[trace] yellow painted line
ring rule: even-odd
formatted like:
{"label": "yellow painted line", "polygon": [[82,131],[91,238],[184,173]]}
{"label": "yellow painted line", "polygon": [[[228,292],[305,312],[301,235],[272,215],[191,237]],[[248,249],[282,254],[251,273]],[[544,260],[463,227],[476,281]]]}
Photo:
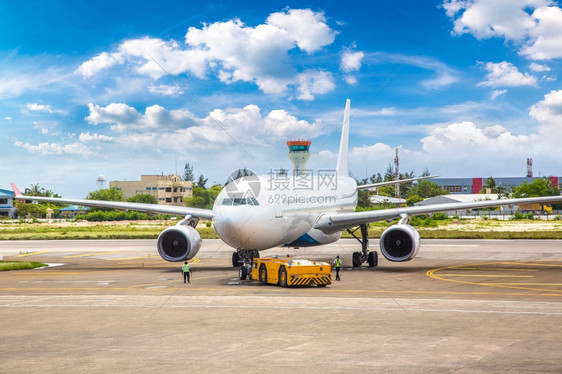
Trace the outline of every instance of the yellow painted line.
{"label": "yellow painted line", "polygon": [[[159,256],[153,255],[150,256],[134,257],[118,258],[114,258],[108,259],[106,260],[112,261],[123,260],[142,259],[163,259]],[[194,264],[195,263],[199,263],[202,261],[198,258],[194,258],[190,260],[188,260],[188,263]]]}
{"label": "yellow painted line", "polygon": [[[445,278],[439,275],[435,274],[436,273],[443,270],[457,270],[461,268],[473,266],[480,266],[483,264],[475,264],[471,265],[462,265],[439,268],[428,270],[426,273],[427,276],[433,279],[456,283],[490,287],[499,288],[518,289],[528,291],[534,291],[532,292],[540,291],[548,293],[546,295],[554,293],[562,293],[562,290],[543,289],[539,288],[534,288],[519,286],[505,285],[497,284],[481,283],[465,281],[460,280],[456,279]],[[512,262],[502,262],[502,264],[522,265],[550,266],[550,264],[532,264],[521,262],[522,263]],[[543,297],[545,294],[537,294]],[[490,265],[498,263],[495,262],[493,263],[489,263]]]}
{"label": "yellow painted line", "polygon": [[488,274],[439,274],[440,277],[445,277],[449,276],[454,277],[484,277],[503,278],[534,278],[534,276],[528,275],[510,275]]}
{"label": "yellow painted line", "polygon": [[134,257],[120,258],[116,258],[106,259],[110,261],[124,260],[141,259],[160,259],[160,257],[158,256],[143,256],[139,257]]}
{"label": "yellow painted line", "polygon": [[100,255],[109,254],[122,253],[119,251],[109,251],[107,252],[102,252],[92,253],[82,254],[78,255],[64,256],[64,258],[69,258],[84,257]]}
{"label": "yellow painted line", "polygon": [[72,275],[85,274],[82,272],[32,272],[34,273],[28,272],[24,272],[26,273],[14,273],[9,275],[29,276],[43,276],[50,275],[48,276],[55,275]]}
{"label": "yellow painted line", "polygon": [[454,270],[483,270],[488,271],[486,270],[503,271],[540,271],[537,269],[528,269],[508,268],[497,268],[479,267],[467,267],[463,268],[458,268]]}
{"label": "yellow painted line", "polygon": [[[523,262],[519,263],[511,262],[501,262],[504,264],[519,264],[523,266],[531,266],[550,267],[562,267],[562,264],[549,264],[541,263]],[[553,261],[549,259],[544,261]]]}
{"label": "yellow painted line", "polygon": [[36,252],[31,252],[29,253],[16,255],[15,257],[24,257],[29,256],[36,255],[44,253],[47,253],[51,251],[38,251]]}
{"label": "yellow painted line", "polygon": [[[541,293],[501,292],[465,292],[443,291],[409,291],[405,290],[401,291],[377,290],[349,290],[333,288],[328,288],[328,290],[332,290],[335,294],[340,293],[358,293],[383,294],[404,294],[427,295],[464,295],[477,296],[481,295],[494,296],[520,296],[533,297],[540,296],[562,298],[562,294],[552,293],[553,292]],[[141,289],[129,287],[126,288],[122,287],[119,288],[115,287],[107,288],[103,286],[95,288],[5,288],[0,288],[0,291],[18,291],[22,292],[29,291],[86,291],[97,290],[132,291],[138,291]],[[247,292],[248,288],[244,287],[239,287],[225,286],[224,288],[198,287],[192,283],[184,286],[183,282],[178,282],[182,284],[176,288],[185,291],[227,291],[232,293],[243,292]],[[141,291],[158,292],[169,294],[172,288],[148,288]],[[267,293],[271,292],[278,293],[287,293],[287,289],[271,286],[266,289]],[[312,287],[309,289],[299,290],[299,294],[317,292],[316,288]],[[123,295],[136,295],[136,293],[130,294],[127,293]],[[530,289],[536,291],[541,289]]]}
{"label": "yellow painted line", "polygon": [[494,283],[492,284],[509,285],[527,285],[534,286],[532,285],[545,286],[562,286],[562,283]]}

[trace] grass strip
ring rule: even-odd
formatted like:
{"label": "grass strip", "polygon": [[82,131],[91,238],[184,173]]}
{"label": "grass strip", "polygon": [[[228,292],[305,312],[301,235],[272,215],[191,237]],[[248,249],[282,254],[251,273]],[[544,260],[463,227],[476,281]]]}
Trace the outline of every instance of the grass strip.
{"label": "grass strip", "polygon": [[46,264],[39,262],[17,261],[0,261],[0,271],[6,271],[17,270],[30,269],[47,266]]}
{"label": "grass strip", "polygon": [[[156,239],[165,228],[174,225],[169,223],[141,225],[101,225],[79,226],[36,225],[32,226],[24,225],[15,225],[10,227],[0,226],[0,240],[75,240],[98,239]],[[481,221],[477,227],[468,228],[459,227],[446,229],[447,221],[430,227],[416,226],[422,238],[433,239],[558,239],[562,239],[562,226],[542,230],[532,229],[532,223],[528,230],[500,230],[501,221]],[[379,238],[390,224],[381,222],[370,225],[369,233],[371,238]],[[198,227],[197,229],[203,239],[218,239],[218,236],[212,227]],[[345,230],[342,234],[342,238],[352,238]]]}

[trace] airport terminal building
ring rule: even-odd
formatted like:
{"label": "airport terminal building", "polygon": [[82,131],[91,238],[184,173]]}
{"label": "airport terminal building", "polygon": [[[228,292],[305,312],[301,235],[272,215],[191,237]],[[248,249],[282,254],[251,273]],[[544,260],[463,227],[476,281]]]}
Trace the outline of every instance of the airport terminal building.
{"label": "airport terminal building", "polygon": [[141,181],[110,181],[109,187],[122,191],[124,198],[129,198],[141,194],[149,194],[154,196],[158,199],[158,204],[180,206],[184,206],[184,199],[191,198],[193,194],[193,181],[183,181],[177,174],[167,175],[141,175]]}
{"label": "airport terminal building", "polygon": [[15,209],[13,205],[14,203],[14,198],[15,194],[13,192],[8,190],[0,189],[0,217],[9,217],[13,218],[15,213]]}
{"label": "airport terminal building", "polygon": [[[485,182],[488,177],[478,177],[474,178],[436,178],[430,180],[437,184],[442,188],[448,191],[452,194],[479,194]],[[518,186],[524,182],[531,183],[537,179],[544,179],[540,177],[493,177],[496,183],[496,186],[509,191],[514,187]],[[556,185],[560,190],[562,181],[562,177],[555,177],[551,176],[549,178],[552,184]]]}

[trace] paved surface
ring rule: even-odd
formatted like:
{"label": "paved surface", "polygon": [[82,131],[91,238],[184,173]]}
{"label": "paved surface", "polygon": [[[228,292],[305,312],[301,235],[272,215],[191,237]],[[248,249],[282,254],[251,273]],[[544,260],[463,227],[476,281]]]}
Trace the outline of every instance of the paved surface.
{"label": "paved surface", "polygon": [[[0,273],[0,355],[2,372],[181,372],[285,372],[299,370],[304,372],[477,373],[534,372],[562,373],[562,242],[555,241],[424,240],[418,257],[408,263],[392,264],[381,259],[379,268],[343,269],[341,281],[323,289],[312,287],[287,289],[238,281],[236,270],[230,267],[232,249],[215,240],[207,240],[192,264],[193,274],[192,284],[183,285],[179,265],[165,262],[157,256],[154,240],[121,240],[117,241],[30,241],[0,242],[0,252],[6,259],[35,260],[65,265],[43,269]],[[331,261],[338,253],[348,266],[357,244],[351,239],[328,246],[288,251],[292,256]],[[287,255],[286,249],[274,249],[265,253]]]}

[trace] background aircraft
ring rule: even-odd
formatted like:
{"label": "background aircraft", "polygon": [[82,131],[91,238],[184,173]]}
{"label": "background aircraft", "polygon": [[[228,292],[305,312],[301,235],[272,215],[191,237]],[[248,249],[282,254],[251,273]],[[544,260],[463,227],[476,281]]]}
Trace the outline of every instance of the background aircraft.
{"label": "background aircraft", "polygon": [[[211,219],[214,229],[223,241],[237,250],[233,255],[233,266],[247,267],[260,251],[279,246],[293,247],[314,246],[335,242],[339,239],[343,230],[349,230],[361,242],[362,250],[353,253],[353,266],[356,267],[367,261],[370,266],[376,266],[378,261],[377,252],[368,250],[368,224],[375,221],[399,219],[398,223],[389,227],[380,237],[380,249],[383,256],[390,261],[401,262],[410,260],[416,256],[420,246],[420,234],[409,223],[411,216],[439,212],[525,203],[545,203],[562,202],[562,196],[554,196],[443,204],[415,207],[402,207],[375,211],[355,212],[359,190],[394,183],[409,182],[413,179],[360,186],[348,174],[348,151],[350,100],[346,101],[340,145],[336,169],[293,175],[246,176],[228,183],[217,197],[212,210],[195,208],[136,203],[24,196],[12,182],[16,199],[43,201],[177,215],[186,217],[176,225],[165,229],[158,238],[157,246],[160,256],[167,261],[182,261],[191,259],[196,255],[201,245],[201,238],[195,228],[200,219]],[[360,238],[353,233],[360,228]]]}

